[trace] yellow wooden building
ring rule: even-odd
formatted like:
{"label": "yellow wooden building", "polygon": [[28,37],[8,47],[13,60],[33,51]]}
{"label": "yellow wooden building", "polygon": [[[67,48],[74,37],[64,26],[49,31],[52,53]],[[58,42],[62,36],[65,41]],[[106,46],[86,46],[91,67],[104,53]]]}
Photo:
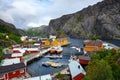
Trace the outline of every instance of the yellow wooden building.
{"label": "yellow wooden building", "polygon": [[98,40],[99,41],[91,41],[85,42],[85,46],[84,47],[85,51],[90,52],[102,50],[104,49],[104,45],[103,47],[102,43],[103,45],[102,41]]}

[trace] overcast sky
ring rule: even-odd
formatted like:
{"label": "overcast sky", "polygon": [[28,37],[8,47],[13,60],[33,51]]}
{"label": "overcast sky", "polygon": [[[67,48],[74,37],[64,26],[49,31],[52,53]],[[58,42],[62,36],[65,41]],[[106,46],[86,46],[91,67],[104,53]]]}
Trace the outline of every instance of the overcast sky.
{"label": "overcast sky", "polygon": [[22,28],[33,27],[37,27],[41,25],[48,25],[51,18],[52,19],[53,19],[61,17],[63,15],[70,14],[81,10],[86,7],[90,5],[97,4],[95,3],[99,2],[103,0],[0,0],[0,19],[2,19],[7,22],[14,24],[17,28]]}

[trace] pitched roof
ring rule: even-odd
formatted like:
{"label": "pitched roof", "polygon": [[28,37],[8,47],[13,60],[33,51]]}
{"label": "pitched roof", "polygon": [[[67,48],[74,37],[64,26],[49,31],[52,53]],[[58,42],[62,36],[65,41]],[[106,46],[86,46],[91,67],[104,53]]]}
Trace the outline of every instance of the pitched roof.
{"label": "pitched roof", "polygon": [[78,74],[83,73],[81,74],[86,75],[86,73],[84,69],[82,67],[78,62],[73,60],[73,62],[72,60],[69,64],[69,68],[71,73],[72,78],[76,77]]}
{"label": "pitched roof", "polygon": [[3,54],[3,58],[6,58],[17,57],[23,56],[23,54],[21,53],[18,53],[14,54]]}
{"label": "pitched roof", "polygon": [[6,66],[0,66],[0,74],[9,73],[7,72],[16,71],[14,70],[25,68],[25,64],[23,63],[19,63],[15,64]]}
{"label": "pitched roof", "polygon": [[12,54],[11,57],[19,57],[24,55],[21,53],[15,53],[17,54]]}
{"label": "pitched roof", "polygon": [[85,46],[102,46],[102,44],[103,44],[101,40],[96,40],[98,41],[89,41],[85,42]]}
{"label": "pitched roof", "polygon": [[10,58],[12,54],[3,54],[3,58]]}
{"label": "pitched roof", "polygon": [[81,55],[80,54],[79,59],[86,60],[90,60],[90,57],[88,56]]}
{"label": "pitched roof", "polygon": [[15,64],[20,63],[20,59],[18,58],[15,58],[11,59],[6,59],[2,60],[2,64],[0,65],[5,66]]}

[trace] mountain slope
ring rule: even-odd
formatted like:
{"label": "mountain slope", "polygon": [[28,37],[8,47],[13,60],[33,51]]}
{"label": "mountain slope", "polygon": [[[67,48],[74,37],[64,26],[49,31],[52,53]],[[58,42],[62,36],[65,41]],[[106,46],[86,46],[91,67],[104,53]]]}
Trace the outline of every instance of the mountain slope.
{"label": "mountain slope", "polygon": [[4,21],[0,19],[0,33],[9,33],[17,35],[24,35],[26,33],[24,31],[20,29],[16,29],[16,27],[12,24],[5,22]]}
{"label": "mountain slope", "polygon": [[59,36],[61,36],[59,32],[61,32],[61,34],[65,34],[69,36],[69,37],[73,37],[80,38],[78,37],[89,38],[93,37],[106,38],[110,38],[116,36],[120,37],[120,1],[118,0],[105,0],[103,1],[98,3],[92,6],[90,6],[80,11],[73,14],[65,15],[57,19],[51,20],[49,24],[49,26],[47,30],[48,33],[51,34],[55,34]]}
{"label": "mountain slope", "polygon": [[25,30],[27,35],[29,36],[33,36],[31,37],[36,36],[46,37],[47,36],[46,31],[46,30],[48,26],[44,25],[43,25],[39,27],[29,28],[26,30]]}
{"label": "mountain slope", "polygon": [[25,32],[24,31],[20,29],[16,29],[16,27],[12,24],[5,22],[2,20],[0,20],[0,47],[7,47],[13,44],[21,43],[20,39],[21,35],[25,35]]}

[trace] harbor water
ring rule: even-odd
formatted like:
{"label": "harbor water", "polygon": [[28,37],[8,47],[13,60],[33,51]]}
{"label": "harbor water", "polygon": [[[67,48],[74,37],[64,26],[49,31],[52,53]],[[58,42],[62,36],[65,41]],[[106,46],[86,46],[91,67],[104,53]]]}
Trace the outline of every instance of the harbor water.
{"label": "harbor water", "polygon": [[[58,72],[63,69],[67,67],[69,62],[70,56],[74,54],[79,54],[77,55],[81,54],[75,49],[70,48],[73,46],[79,47],[83,47],[83,40],[81,39],[75,39],[69,38],[70,39],[68,39],[70,43],[71,41],[71,44],[67,46],[63,47],[63,51],[61,55],[63,56],[62,59],[50,59],[46,57],[42,56],[44,57],[40,58],[36,61],[35,61],[27,66],[27,72],[31,74],[32,76],[36,76],[48,74],[53,74]],[[43,66],[42,63],[43,62],[50,61],[48,60],[53,60],[57,62],[64,64],[62,65],[64,66],[55,68],[50,66],[48,67]],[[51,53],[47,53],[45,56],[50,54]]]}

